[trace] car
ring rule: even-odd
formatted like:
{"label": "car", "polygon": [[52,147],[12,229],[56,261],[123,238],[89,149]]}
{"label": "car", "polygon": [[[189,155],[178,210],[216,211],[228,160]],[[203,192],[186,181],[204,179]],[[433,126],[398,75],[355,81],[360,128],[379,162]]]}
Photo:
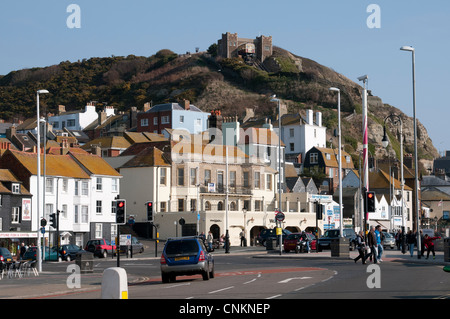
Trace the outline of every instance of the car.
{"label": "car", "polygon": [[10,252],[7,248],[3,247],[0,247],[0,262],[11,262],[13,260]]}
{"label": "car", "polygon": [[[279,235],[276,235],[276,229],[262,229],[257,239],[260,244],[264,246],[266,246],[266,243],[268,239],[276,239],[278,244]],[[288,236],[288,235],[292,233],[291,231],[284,229],[282,230],[283,238],[284,238]]]}
{"label": "car", "polygon": [[103,238],[102,239],[98,239],[90,240],[86,243],[85,248],[85,250],[94,253],[94,256],[102,257],[104,258],[108,257],[108,254],[115,255],[116,246],[111,244],[112,243],[108,240]]}
{"label": "car", "polygon": [[76,257],[77,253],[78,253],[84,250],[80,247],[76,245],[72,244],[68,244],[66,245],[62,245],[60,248],[60,254],[62,259],[68,261],[74,260]]}
{"label": "car", "polygon": [[131,247],[122,245],[120,247],[120,253],[129,253],[127,254],[131,255],[131,248],[133,254],[139,253],[143,253],[144,251],[144,245],[141,243],[139,241],[136,237],[131,237]]}
{"label": "car", "polygon": [[[44,259],[42,260],[57,261],[61,261],[62,259],[61,255],[56,251],[57,249],[58,248],[54,247],[49,248],[47,245],[45,248],[44,246]],[[30,246],[26,251],[23,257],[24,260],[36,260],[37,256],[37,247],[35,246]]]}
{"label": "car", "polygon": [[[318,251],[322,251],[323,249],[327,249],[331,248],[331,240],[339,238],[340,234],[340,230],[338,229],[330,229],[326,231],[325,231],[324,235],[318,239],[317,243]],[[354,250],[356,246],[355,240],[356,238],[356,234],[354,230],[352,229],[344,229],[343,232],[344,237],[348,239],[349,243],[349,248],[350,250]]]}
{"label": "car", "polygon": [[291,251],[295,251],[296,253],[300,252],[297,248],[297,244],[301,239],[303,234],[307,237],[309,242],[310,242],[310,249],[315,251],[316,247],[316,239],[314,235],[310,233],[304,233],[298,232],[300,233],[292,233],[286,236],[283,242],[284,247],[284,251],[287,253]]}
{"label": "car", "polygon": [[384,237],[383,246],[384,248],[389,247],[392,249],[394,249],[396,245],[394,236],[392,234],[385,232],[383,232]]}
{"label": "car", "polygon": [[171,238],[166,241],[160,260],[160,265],[162,281],[164,283],[176,280],[176,276],[199,274],[201,274],[204,280],[209,280],[210,278],[214,278],[214,259],[209,250],[205,246],[201,238],[196,236]]}

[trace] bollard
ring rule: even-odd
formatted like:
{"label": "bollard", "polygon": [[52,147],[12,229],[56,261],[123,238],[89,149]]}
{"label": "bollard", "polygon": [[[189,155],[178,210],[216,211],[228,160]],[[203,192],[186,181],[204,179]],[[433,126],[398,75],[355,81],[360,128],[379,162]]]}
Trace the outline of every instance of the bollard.
{"label": "bollard", "polygon": [[108,268],[104,270],[102,280],[102,286],[101,299],[128,299],[127,275],[125,269],[118,267],[111,267],[113,268]]}

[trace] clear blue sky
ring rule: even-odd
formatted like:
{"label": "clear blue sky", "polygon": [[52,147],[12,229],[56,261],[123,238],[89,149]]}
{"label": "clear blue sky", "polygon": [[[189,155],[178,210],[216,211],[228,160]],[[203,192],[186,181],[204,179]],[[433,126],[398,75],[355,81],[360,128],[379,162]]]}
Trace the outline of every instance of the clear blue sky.
{"label": "clear blue sky", "polygon": [[[329,0],[315,1],[293,0],[251,0],[243,1],[229,0],[225,2],[198,0],[186,1],[118,0],[1,0],[0,5],[0,75],[17,69],[54,65],[66,60],[73,61],[93,57],[137,55],[150,56],[162,49],[169,49],[177,53],[194,51],[196,47],[205,50],[226,32],[238,33],[240,37],[253,38],[261,34],[273,36],[273,44],[301,56],[309,58],[329,67],[357,82],[357,76],[369,74],[369,89],[386,103],[396,106],[409,116],[413,115],[412,100],[411,54],[398,49],[403,45],[412,45],[416,50],[417,103],[417,117],[426,127],[438,151],[450,150],[448,126],[450,116],[447,78],[450,73],[450,0],[415,1],[395,0]],[[381,27],[370,29],[365,21],[372,14],[365,11],[370,4],[377,4],[381,10]],[[65,11],[70,4],[76,4],[80,7],[81,28],[68,28],[66,21],[71,13]]]}

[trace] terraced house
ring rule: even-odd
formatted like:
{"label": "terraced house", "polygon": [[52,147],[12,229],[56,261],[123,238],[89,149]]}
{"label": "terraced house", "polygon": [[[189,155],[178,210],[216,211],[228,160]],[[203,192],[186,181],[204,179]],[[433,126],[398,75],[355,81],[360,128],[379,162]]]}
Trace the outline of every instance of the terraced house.
{"label": "terraced house", "polygon": [[[61,244],[73,243],[82,246],[91,238],[110,238],[116,234],[114,202],[119,193],[119,184],[120,174],[100,157],[95,155],[89,154],[78,148],[71,148],[65,154],[53,155],[50,149],[49,153],[41,156],[41,173],[45,176],[40,191],[40,203],[44,208],[38,218],[37,195],[37,154],[12,150],[6,150],[0,160],[0,168],[9,169],[32,195],[31,208],[31,232],[37,232],[42,217],[49,221],[50,214],[60,211],[59,220],[59,234]],[[56,230],[47,223],[45,235],[46,243],[55,244],[57,236]]]}

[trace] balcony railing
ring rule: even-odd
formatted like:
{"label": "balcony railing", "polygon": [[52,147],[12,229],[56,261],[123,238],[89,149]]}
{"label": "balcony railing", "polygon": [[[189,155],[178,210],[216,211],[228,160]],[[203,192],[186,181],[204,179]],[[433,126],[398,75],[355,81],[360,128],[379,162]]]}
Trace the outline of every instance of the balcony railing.
{"label": "balcony railing", "polygon": [[[222,185],[215,185],[217,186],[213,187],[200,186],[200,193],[221,194],[225,194],[226,192],[226,186]],[[249,187],[233,187],[229,186],[228,189],[228,193],[230,194],[251,195],[253,190]]]}

